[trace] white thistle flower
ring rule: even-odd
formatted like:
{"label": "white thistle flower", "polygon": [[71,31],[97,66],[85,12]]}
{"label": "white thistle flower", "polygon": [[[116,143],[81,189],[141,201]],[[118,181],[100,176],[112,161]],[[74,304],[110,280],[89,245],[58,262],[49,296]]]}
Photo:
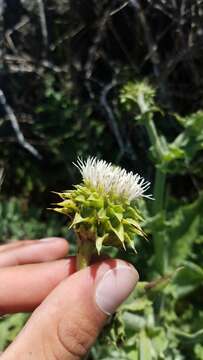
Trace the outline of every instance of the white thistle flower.
{"label": "white thistle flower", "polygon": [[150,182],[146,180],[138,174],[133,174],[133,172],[128,172],[124,169],[122,169],[118,166],[114,166],[112,163],[108,163],[103,160],[99,160],[95,157],[88,157],[86,162],[79,158],[76,164],[74,164],[79,170],[82,176],[83,180],[85,184],[90,184],[94,188],[101,191],[102,190],[106,193],[113,194],[126,199],[130,202],[140,197],[144,197],[153,200],[153,195],[144,193],[150,188]]}
{"label": "white thistle flower", "polygon": [[134,201],[141,196],[152,199],[152,195],[144,193],[150,188],[150,182],[147,181],[138,174],[134,174],[103,160],[99,160],[94,157],[88,157],[86,162],[79,158],[75,165],[79,170],[82,175],[83,180],[81,184],[75,185],[74,189],[60,193],[57,193],[62,199],[53,210],[68,216],[68,226],[76,232],[78,244],[77,261],[77,268],[80,269],[89,265],[92,254],[96,251],[99,255],[103,246],[112,246],[120,248],[121,246],[125,249],[130,248],[136,252],[135,247],[136,236],[147,237],[141,226],[143,219]]}

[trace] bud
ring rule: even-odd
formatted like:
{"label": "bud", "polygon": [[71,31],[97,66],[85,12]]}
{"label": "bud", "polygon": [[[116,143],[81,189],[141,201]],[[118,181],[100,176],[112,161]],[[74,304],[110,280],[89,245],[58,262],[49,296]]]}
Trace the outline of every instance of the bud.
{"label": "bud", "polygon": [[135,252],[135,234],[146,238],[146,236],[140,225],[143,220],[136,206],[137,199],[141,197],[152,199],[152,195],[145,194],[151,184],[143,179],[140,175],[132,173],[104,161],[89,157],[85,163],[80,158],[75,165],[80,171],[83,179],[81,184],[75,186],[73,190],[63,192],[58,194],[62,199],[53,210],[61,213],[67,215],[69,228],[73,228],[78,238],[78,269],[88,265],[92,255],[95,251],[100,254],[103,246],[111,246],[127,248],[132,248]]}

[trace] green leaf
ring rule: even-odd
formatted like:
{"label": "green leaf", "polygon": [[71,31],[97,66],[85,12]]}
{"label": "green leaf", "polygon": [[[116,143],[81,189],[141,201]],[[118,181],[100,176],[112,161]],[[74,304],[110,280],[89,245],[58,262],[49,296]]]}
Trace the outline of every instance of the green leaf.
{"label": "green leaf", "polygon": [[153,352],[152,345],[150,340],[147,336],[145,330],[142,330],[140,333],[139,350],[139,360],[152,360],[153,358],[152,356]]}
{"label": "green leaf", "polygon": [[112,221],[116,219],[116,223],[121,222],[122,218],[123,218],[123,214],[124,210],[122,206],[120,205],[115,205],[111,203],[110,203],[108,208],[107,211],[108,216],[112,219]]}
{"label": "green leaf", "polygon": [[84,195],[79,194],[79,196],[78,194],[75,198],[74,196],[74,200],[78,202],[79,203],[83,203],[81,204],[86,203],[87,200],[86,199]]}
{"label": "green leaf", "polygon": [[134,350],[131,350],[127,352],[128,358],[130,360],[138,360],[138,353],[137,349],[132,349]]}
{"label": "green leaf", "polygon": [[122,91],[121,89],[120,99],[121,103],[125,105],[127,111],[128,110],[129,111],[136,110],[136,106],[138,108],[142,115],[143,114],[156,111],[157,111],[157,108],[154,102],[155,93],[155,89],[146,81],[142,81],[138,82],[129,82],[123,86]]}
{"label": "green leaf", "polygon": [[22,327],[23,327],[29,316],[28,314],[19,314],[21,313],[9,316],[0,319],[0,351],[3,351],[15,338],[20,331]]}
{"label": "green leaf", "polygon": [[125,237],[125,242],[129,248],[130,246],[131,250],[132,248],[134,252],[137,253],[134,242],[134,237],[133,235],[133,239],[129,236],[127,232],[125,232],[124,239]]}
{"label": "green leaf", "polygon": [[172,143],[168,145],[168,151],[164,152],[163,157],[162,155],[162,160],[164,164],[165,167],[167,165],[164,163],[169,163],[174,161],[178,159],[183,159],[185,155],[185,154],[184,150],[183,150],[174,144]]}
{"label": "green leaf", "polygon": [[160,358],[164,360],[165,359],[165,355],[164,353],[166,349],[170,346],[168,342],[168,339],[165,332],[163,327],[157,327],[153,329],[150,329],[148,333],[152,341],[153,348],[155,352],[156,356],[154,357],[155,359]]}
{"label": "green leaf", "polygon": [[128,206],[126,210],[124,215],[126,219],[127,218],[131,218],[135,220],[143,221],[144,220],[142,216],[140,214],[138,210],[138,209],[135,208],[135,205],[132,204],[132,206]]}
{"label": "green leaf", "polygon": [[182,126],[185,130],[178,136],[174,142],[174,144],[180,145],[179,146],[179,148],[184,151],[186,157],[188,162],[190,162],[194,157],[197,153],[203,149],[203,111],[201,110],[200,110],[196,112],[188,115],[184,117],[182,117],[179,115],[175,114],[176,119]]}
{"label": "green leaf", "polygon": [[84,218],[78,213],[76,213],[72,222],[70,226],[68,227],[71,228],[76,225],[80,223],[84,223],[83,222],[87,223],[91,223],[92,221],[93,220],[89,217]]}
{"label": "green leaf", "polygon": [[121,222],[123,218],[123,214],[122,213],[114,212],[113,214],[117,219],[120,223]]}
{"label": "green leaf", "polygon": [[199,360],[203,360],[203,345],[202,345],[198,343],[199,344],[196,344],[194,348],[194,352],[196,356],[196,359]]}
{"label": "green leaf", "polygon": [[110,235],[106,234],[105,235],[101,237],[97,237],[96,240],[96,247],[98,254],[99,256],[102,248],[103,242],[104,242],[107,237],[108,239],[108,236]]}
{"label": "green leaf", "polygon": [[189,293],[193,291],[194,289],[203,284],[203,268],[202,268],[196,264],[191,262],[192,261],[185,261],[183,264],[184,266],[181,271],[176,274],[174,281],[174,285],[176,285],[174,293],[177,298],[184,296]]}
{"label": "green leaf", "polygon": [[65,215],[69,215],[72,211],[72,209],[68,208],[48,208],[48,210],[51,210]]}
{"label": "green leaf", "polygon": [[152,305],[152,302],[145,296],[146,297],[141,297],[133,301],[134,302],[127,303],[122,306],[122,310],[124,311],[124,310],[133,312],[137,312],[142,311],[147,307]]}
{"label": "green leaf", "polygon": [[106,210],[103,208],[102,208],[97,212],[97,216],[100,221],[101,219],[101,222],[106,222],[109,218],[107,215]]}
{"label": "green leaf", "polygon": [[57,203],[57,205],[67,209],[69,208],[70,209],[77,210],[77,207],[75,203],[71,200],[64,200],[64,201]]}
{"label": "green leaf", "polygon": [[167,235],[170,242],[168,249],[168,257],[170,258],[172,266],[176,267],[180,266],[186,259],[191,252],[192,246],[195,241],[199,236],[200,226],[203,216],[203,193],[200,193],[198,199],[191,203],[181,206],[177,209],[170,213],[170,219],[167,221],[165,231],[167,230]]}
{"label": "green leaf", "polygon": [[125,250],[124,235],[124,231],[123,224],[120,223],[115,229],[112,225],[111,228],[111,229],[115,234],[121,242]]}
{"label": "green leaf", "polygon": [[134,230],[134,232],[137,232],[135,233],[143,237],[147,238],[144,232],[141,227],[134,219],[128,218],[127,219],[123,219],[123,221],[122,221],[125,226],[125,224],[128,225],[132,225]]}
{"label": "green leaf", "polygon": [[200,330],[196,332],[192,333],[187,333],[182,331],[178,329],[175,329],[173,330],[177,337],[184,343],[192,343],[203,342],[203,329]]}
{"label": "green leaf", "polygon": [[88,201],[91,207],[92,206],[96,208],[99,209],[103,208],[104,204],[104,199],[102,197],[98,197],[98,196],[99,195],[94,193],[90,195],[87,200],[88,200]]}

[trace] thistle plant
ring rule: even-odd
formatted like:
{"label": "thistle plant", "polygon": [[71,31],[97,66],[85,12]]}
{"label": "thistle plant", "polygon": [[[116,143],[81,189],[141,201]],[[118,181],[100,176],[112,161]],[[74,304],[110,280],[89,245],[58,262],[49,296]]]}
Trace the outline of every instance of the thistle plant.
{"label": "thistle plant", "polygon": [[143,220],[137,206],[137,201],[141,196],[152,200],[152,194],[145,194],[151,184],[138,174],[134,174],[105,161],[90,157],[85,161],[79,159],[75,165],[79,170],[82,176],[82,183],[74,186],[73,190],[57,193],[62,199],[53,210],[66,215],[68,218],[68,227],[73,229],[77,237],[78,246],[77,257],[77,269],[85,268],[89,263],[93,254],[96,253],[100,254],[103,246],[113,246],[118,248],[122,247],[126,250],[128,247],[135,251],[135,240],[137,235],[146,238],[146,236],[140,224]]}

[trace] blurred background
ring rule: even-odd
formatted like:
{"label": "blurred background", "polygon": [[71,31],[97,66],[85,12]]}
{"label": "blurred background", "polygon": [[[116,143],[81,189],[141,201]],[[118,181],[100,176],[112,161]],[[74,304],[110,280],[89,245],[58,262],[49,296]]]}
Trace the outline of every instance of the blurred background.
{"label": "blurred background", "polygon": [[[4,170],[4,179],[0,195],[0,242],[49,236],[68,236],[65,218],[46,210],[56,199],[51,192],[67,189],[80,180],[79,172],[71,163],[79,157],[96,156],[139,173],[151,182],[155,201],[141,201],[139,205],[146,219],[143,225],[149,237],[149,242],[136,240],[138,255],[121,252],[117,255],[130,261],[137,267],[143,281],[159,281],[153,293],[141,292],[142,302],[137,304],[136,295],[126,308],[121,308],[111,328],[108,347],[103,345],[102,338],[89,355],[89,359],[149,360],[158,359],[177,360],[186,359],[203,360],[203,252],[202,248],[203,240],[203,156],[203,0],[173,0],[169,1],[163,0],[88,0],[0,0],[0,168]],[[0,319],[0,349],[4,348],[15,336],[24,322],[24,314]],[[75,251],[73,241],[71,250]]]}

